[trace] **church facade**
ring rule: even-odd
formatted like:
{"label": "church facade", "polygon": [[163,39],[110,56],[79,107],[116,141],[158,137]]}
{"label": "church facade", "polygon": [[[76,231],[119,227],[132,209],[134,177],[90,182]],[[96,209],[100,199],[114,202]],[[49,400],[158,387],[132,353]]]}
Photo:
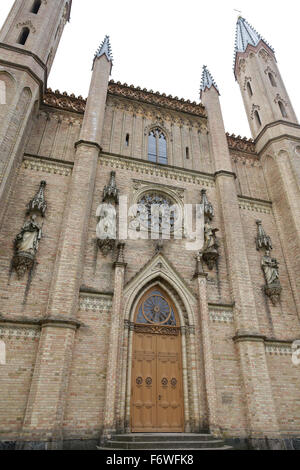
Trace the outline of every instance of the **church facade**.
{"label": "church facade", "polygon": [[[71,0],[16,0],[0,32],[0,388],[0,448],[51,449],[94,448],[115,434],[156,433],[207,433],[244,448],[271,448],[296,449],[300,442],[300,128],[278,67],[274,50],[242,16],[237,21],[234,73],[242,94],[253,139],[225,134],[218,87],[207,67],[203,68],[200,103],[196,103],[110,80],[113,62],[109,40],[106,36],[94,59],[88,100],[47,88],[47,79],[65,26],[70,17]],[[199,243],[186,227],[187,207],[199,226]],[[155,215],[154,206],[165,210]]]}

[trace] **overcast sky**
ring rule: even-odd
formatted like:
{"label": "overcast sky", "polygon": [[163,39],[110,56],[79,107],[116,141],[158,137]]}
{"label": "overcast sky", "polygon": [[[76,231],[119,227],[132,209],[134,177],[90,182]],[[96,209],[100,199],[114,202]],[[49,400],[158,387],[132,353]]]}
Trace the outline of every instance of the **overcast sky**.
{"label": "overcast sky", "polygon": [[[86,97],[88,93],[93,55],[105,35],[110,35],[114,59],[112,74],[114,80],[195,101],[199,101],[199,90],[202,65],[207,65],[219,86],[226,130],[232,133],[251,136],[240,93],[232,71],[235,29],[235,25],[238,13],[234,9],[241,10],[243,15],[274,48],[281,72],[297,115],[300,116],[299,57],[300,35],[299,21],[300,17],[300,0],[286,0],[282,2],[275,0],[216,0],[212,1],[190,0],[154,0],[147,2],[143,0],[73,0],[70,24],[66,26],[48,82],[51,88]],[[0,20],[2,24],[14,0],[0,0]]]}

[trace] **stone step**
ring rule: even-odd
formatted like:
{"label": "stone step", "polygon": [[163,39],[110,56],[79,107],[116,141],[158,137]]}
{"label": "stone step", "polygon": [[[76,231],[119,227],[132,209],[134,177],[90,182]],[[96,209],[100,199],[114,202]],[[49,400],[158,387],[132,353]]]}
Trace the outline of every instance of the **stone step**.
{"label": "stone step", "polygon": [[208,434],[197,434],[167,433],[140,433],[136,434],[128,434],[118,435],[112,436],[111,441],[143,442],[148,441],[155,442],[164,440],[171,441],[213,441],[216,439],[212,435]]}
{"label": "stone step", "polygon": [[224,447],[224,441],[222,440],[198,441],[187,441],[183,440],[179,441],[172,441],[165,439],[167,440],[155,441],[151,441],[151,440],[135,442],[117,440],[117,441],[112,440],[105,442],[105,447],[108,449],[114,449],[116,448],[126,450],[148,450],[183,449],[195,449],[208,448],[212,449]]}

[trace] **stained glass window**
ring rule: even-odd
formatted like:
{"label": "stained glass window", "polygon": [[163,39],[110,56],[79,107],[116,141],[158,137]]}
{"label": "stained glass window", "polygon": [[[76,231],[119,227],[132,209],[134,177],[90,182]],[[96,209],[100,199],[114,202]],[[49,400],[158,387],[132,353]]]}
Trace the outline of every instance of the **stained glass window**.
{"label": "stained glass window", "polygon": [[176,326],[176,320],[173,308],[159,289],[151,292],[147,298],[143,301],[139,308],[136,322],[140,324],[151,324],[171,326]]}
{"label": "stained glass window", "polygon": [[163,164],[168,164],[167,155],[167,143],[166,138],[163,132],[158,128],[151,130],[148,139],[148,160],[152,162]]}

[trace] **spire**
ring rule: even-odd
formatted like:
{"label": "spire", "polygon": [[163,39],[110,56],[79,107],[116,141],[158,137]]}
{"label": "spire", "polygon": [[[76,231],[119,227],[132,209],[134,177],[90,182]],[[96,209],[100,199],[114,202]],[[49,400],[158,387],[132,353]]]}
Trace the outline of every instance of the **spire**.
{"label": "spire", "polygon": [[234,56],[236,62],[236,57],[239,52],[244,53],[249,45],[256,47],[261,40],[274,52],[275,52],[273,48],[268,43],[243,17],[239,16],[237,22],[236,30],[235,45],[235,51]]}
{"label": "spire", "polygon": [[202,76],[201,81],[200,91],[201,93],[205,91],[206,88],[210,89],[213,85],[214,86],[216,90],[220,95],[218,87],[213,77],[209,71],[207,67],[208,66],[203,66]]}
{"label": "spire", "polygon": [[108,60],[108,61],[113,62],[112,52],[111,50],[110,39],[108,35],[106,35],[102,43],[98,49],[95,54],[94,60],[97,58],[101,57],[104,53],[105,54]]}

